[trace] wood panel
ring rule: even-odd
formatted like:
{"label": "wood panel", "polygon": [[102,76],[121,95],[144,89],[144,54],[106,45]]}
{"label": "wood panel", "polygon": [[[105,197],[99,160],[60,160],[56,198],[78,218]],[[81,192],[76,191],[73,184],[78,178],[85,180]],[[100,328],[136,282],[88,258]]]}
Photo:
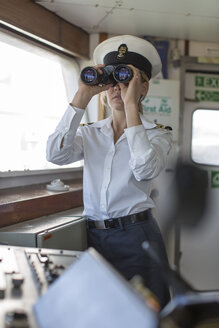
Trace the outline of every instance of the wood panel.
{"label": "wood panel", "polygon": [[100,33],[99,36],[99,43],[103,42],[104,41],[108,38],[108,34],[106,33]]}
{"label": "wood panel", "polygon": [[[106,118],[105,112],[106,114],[106,107],[101,101],[101,97],[99,93],[98,100],[98,120],[102,120]],[[106,33],[100,33],[99,36],[99,43],[100,43],[106,40],[108,36],[108,34]]]}
{"label": "wood panel", "polygon": [[[62,20],[60,24],[60,44],[65,48],[73,52],[74,53],[77,49],[77,52],[81,54],[80,55],[84,57],[88,57],[89,40],[89,36],[86,32],[81,29],[81,30],[77,27],[63,20]],[[80,31],[80,36],[79,34]]]}
{"label": "wood panel", "polygon": [[99,93],[98,100],[98,120],[102,120],[106,118],[105,114],[106,110],[106,106],[102,103],[101,99],[101,95]]}
{"label": "wood panel", "polygon": [[32,34],[45,40],[53,43],[58,46],[63,48],[77,56],[85,58],[89,58],[89,34],[81,29],[67,22],[45,8],[37,4],[30,0],[0,0],[0,20],[16,27],[24,31]]}
{"label": "wood panel", "polygon": [[4,227],[13,224],[25,221],[31,219],[51,214],[69,209],[83,205],[83,201],[82,180],[75,180],[72,182],[66,182],[70,187],[70,191],[60,192],[55,192],[47,191],[45,184],[34,186],[15,188],[0,191],[0,227]]}

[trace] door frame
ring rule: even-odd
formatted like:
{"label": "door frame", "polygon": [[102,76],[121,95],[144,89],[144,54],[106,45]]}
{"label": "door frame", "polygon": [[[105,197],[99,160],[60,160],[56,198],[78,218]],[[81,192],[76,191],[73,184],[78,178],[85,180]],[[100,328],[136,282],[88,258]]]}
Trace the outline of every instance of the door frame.
{"label": "door frame", "polygon": [[[185,101],[193,101],[199,103],[194,99],[185,99],[185,93],[186,73],[191,71],[192,72],[197,72],[215,74],[219,75],[219,64],[211,63],[204,63],[200,62],[199,57],[181,57],[180,81],[180,100],[179,123],[179,130],[178,143],[179,147],[178,154],[178,159],[182,161],[184,157],[183,152],[183,145],[184,139],[183,141],[184,115]],[[180,224],[176,222],[174,229],[174,265],[177,271],[180,272],[180,260],[182,255],[181,246],[181,229]],[[192,122],[190,122],[190,131],[192,128]],[[190,149],[190,155],[191,153],[191,147]]]}

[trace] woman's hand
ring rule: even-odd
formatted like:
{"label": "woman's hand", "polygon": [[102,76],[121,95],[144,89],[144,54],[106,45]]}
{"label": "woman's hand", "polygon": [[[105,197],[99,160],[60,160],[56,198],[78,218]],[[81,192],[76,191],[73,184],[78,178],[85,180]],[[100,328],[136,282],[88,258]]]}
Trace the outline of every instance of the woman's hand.
{"label": "woman's hand", "polygon": [[119,84],[121,91],[121,96],[124,103],[124,106],[126,115],[126,119],[127,127],[131,127],[136,126],[142,124],[139,113],[139,104],[141,97],[146,95],[148,90],[148,82],[144,81],[142,78],[140,71],[135,67],[131,65],[127,65],[132,69],[133,73],[133,76],[131,80],[128,85],[127,85],[123,83],[119,83]]}
{"label": "woman's hand", "polygon": [[[100,93],[101,92],[108,90],[112,85],[113,84],[101,85],[86,85],[79,77],[79,84],[78,89],[71,103],[72,106],[77,107],[83,109],[85,109],[92,98],[94,96]],[[104,67],[106,66],[104,65],[97,65],[93,67],[96,68],[100,74],[103,74],[102,70],[99,68]]]}
{"label": "woman's hand", "polygon": [[124,103],[126,109],[133,106],[138,108],[138,106],[141,96],[146,94],[147,92],[148,87],[146,87],[147,82],[143,82],[142,79],[140,71],[135,67],[132,65],[127,65],[132,69],[133,73],[133,76],[129,83],[130,84],[119,83],[119,84],[121,91],[121,96]]}

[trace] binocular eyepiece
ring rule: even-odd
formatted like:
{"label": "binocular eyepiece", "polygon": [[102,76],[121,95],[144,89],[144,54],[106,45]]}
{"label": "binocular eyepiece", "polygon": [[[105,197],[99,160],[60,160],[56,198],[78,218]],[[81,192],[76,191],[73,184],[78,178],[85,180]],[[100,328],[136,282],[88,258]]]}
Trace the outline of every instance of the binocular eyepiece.
{"label": "binocular eyepiece", "polygon": [[102,68],[101,66],[100,70],[104,73],[100,74],[97,69],[91,66],[86,67],[82,70],[81,75],[81,79],[85,84],[90,85],[96,85],[101,84],[105,85],[111,83],[115,85],[119,82],[124,83],[128,83],[131,79],[133,75],[133,73],[130,67],[126,65],[121,64],[116,66],[112,65],[108,65]]}

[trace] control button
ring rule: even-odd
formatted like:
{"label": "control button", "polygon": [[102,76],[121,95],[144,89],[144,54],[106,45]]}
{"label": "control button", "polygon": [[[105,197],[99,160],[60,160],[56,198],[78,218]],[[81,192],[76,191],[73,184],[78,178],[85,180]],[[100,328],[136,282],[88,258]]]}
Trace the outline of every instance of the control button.
{"label": "control button", "polygon": [[12,283],[15,288],[20,288],[24,281],[24,277],[23,274],[19,273],[16,273],[12,275]]}
{"label": "control button", "polygon": [[28,318],[26,313],[24,310],[20,309],[15,309],[17,310],[7,312],[5,316],[5,327],[10,328],[20,328],[20,327],[24,328],[28,328],[30,327],[28,322]]}
{"label": "control button", "polygon": [[3,299],[5,297],[6,285],[6,281],[5,274],[1,267],[0,268],[0,299]]}

